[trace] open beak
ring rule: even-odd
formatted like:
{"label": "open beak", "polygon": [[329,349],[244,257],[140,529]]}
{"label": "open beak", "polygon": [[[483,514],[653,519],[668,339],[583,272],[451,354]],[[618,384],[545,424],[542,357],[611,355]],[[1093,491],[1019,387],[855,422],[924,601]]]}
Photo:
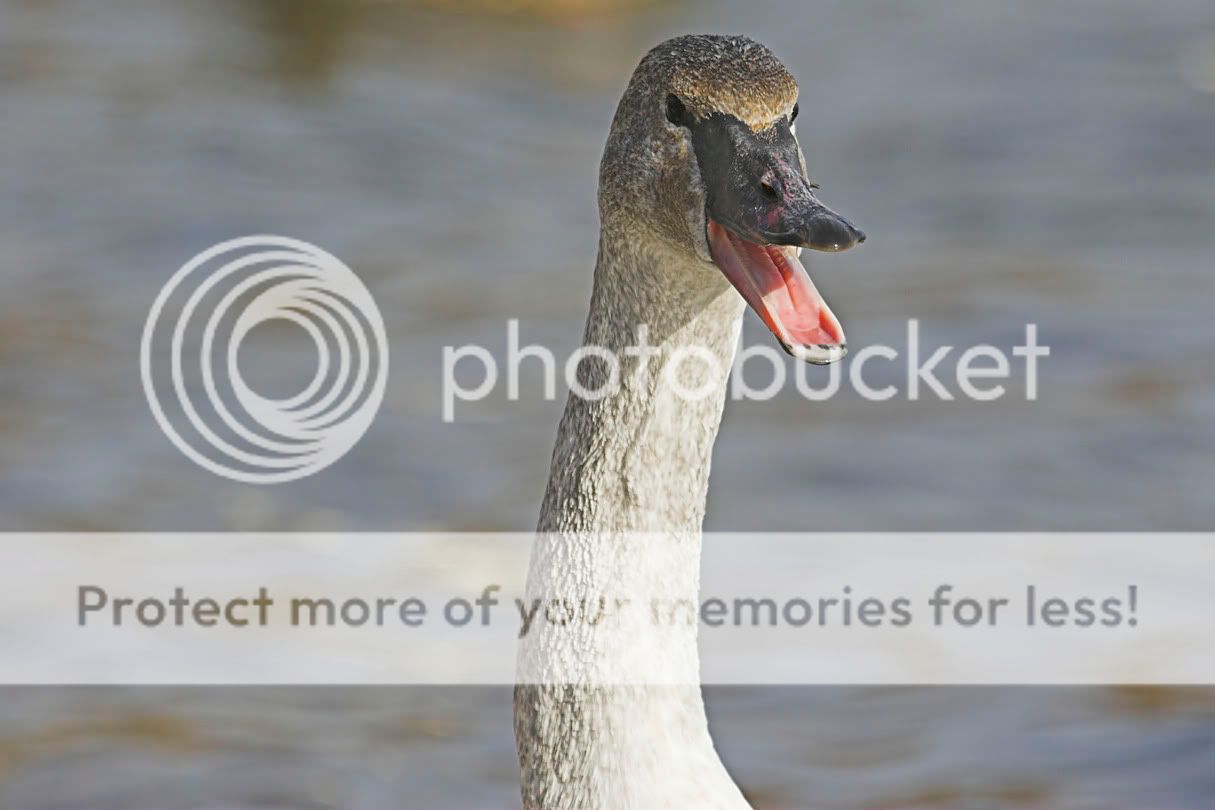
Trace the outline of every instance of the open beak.
{"label": "open beak", "polygon": [[707,227],[713,261],[757,314],[790,355],[814,364],[828,364],[843,358],[848,350],[842,326],[812,281],[797,255],[797,248],[753,242],[739,236],[710,218]]}
{"label": "open beak", "polygon": [[714,115],[693,129],[693,141],[707,193],[706,234],[713,262],[765,323],[789,354],[814,364],[828,364],[844,357],[848,350],[842,326],[812,281],[799,259],[800,248],[831,252],[844,251],[866,240],[865,234],[816,198],[815,187],[804,175],[800,150],[786,120],[761,133],[754,133],[735,119]]}

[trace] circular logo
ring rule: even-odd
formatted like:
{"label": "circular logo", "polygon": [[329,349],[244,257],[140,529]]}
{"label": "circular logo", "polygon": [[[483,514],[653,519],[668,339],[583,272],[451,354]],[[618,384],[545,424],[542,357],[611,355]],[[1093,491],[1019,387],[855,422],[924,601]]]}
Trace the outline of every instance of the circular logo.
{"label": "circular logo", "polygon": [[[146,397],[159,426],[180,451],[210,472],[241,482],[266,484],[290,481],[316,473],[347,453],[368,429],[383,399],[387,381],[388,348],[382,316],[364,284],[342,261],[312,244],[282,236],[264,235],[232,239],[198,254],[177,271],[159,293],[149,313],[141,340],[141,377]],[[240,346],[253,328],[274,319],[294,324],[310,336],[316,348],[317,372],[303,390],[286,398],[270,398],[257,393],[243,379],[237,359]]]}

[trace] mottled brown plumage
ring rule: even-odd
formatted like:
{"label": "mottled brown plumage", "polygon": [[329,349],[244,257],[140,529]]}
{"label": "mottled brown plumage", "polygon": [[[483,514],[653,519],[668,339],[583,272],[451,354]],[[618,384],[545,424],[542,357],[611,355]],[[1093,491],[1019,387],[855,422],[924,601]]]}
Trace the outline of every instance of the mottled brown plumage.
{"label": "mottled brown plumage", "polygon": [[650,87],[666,86],[698,117],[720,112],[735,116],[757,130],[766,127],[778,118],[789,114],[797,99],[798,85],[786,68],[767,47],[745,36],[687,35],[663,42],[644,57],[632,80]]}
{"label": "mottled brown plumage", "polygon": [[744,36],[690,35],[667,40],[654,48],[640,62],[622,96],[614,117],[599,172],[599,204],[603,236],[621,235],[630,240],[651,241],[655,237],[689,258],[711,261],[704,237],[705,192],[688,129],[670,124],[666,117],[667,97],[675,94],[695,118],[720,113],[732,116],[759,130],[790,114],[797,101],[798,87],[790,73],[768,48]]}
{"label": "mottled brown plumage", "polygon": [[[726,385],[741,326],[743,301],[712,263],[706,236],[706,195],[688,130],[666,120],[666,98],[674,93],[694,116],[727,113],[758,129],[790,113],[798,95],[796,83],[770,50],[744,36],[683,36],[660,44],[642,59],[617,108],[600,168],[601,236],[584,344],[608,348],[621,362],[619,392],[599,400],[571,395],[561,423],[538,529],[558,535],[537,540],[529,580],[530,594],[677,592],[694,600],[711,453],[721,419]],[[515,725],[526,810],[740,810],[748,806],[714,751],[698,686],[661,687],[567,684],[568,673],[633,673],[658,660],[681,684],[697,683],[696,627],[691,626],[664,636],[659,651],[628,635],[606,655],[570,632],[534,631],[522,644],[519,670],[543,685],[520,685],[515,692]],[[678,394],[658,370],[690,346],[708,353],[716,367],[690,362],[681,378],[687,388],[708,387],[710,394],[694,402]],[[628,354],[643,325],[656,352],[648,373],[638,373],[639,359]],[[588,361],[582,365],[582,385],[595,391],[605,382],[605,365]],[[624,532],[657,532],[640,540],[620,538]]]}

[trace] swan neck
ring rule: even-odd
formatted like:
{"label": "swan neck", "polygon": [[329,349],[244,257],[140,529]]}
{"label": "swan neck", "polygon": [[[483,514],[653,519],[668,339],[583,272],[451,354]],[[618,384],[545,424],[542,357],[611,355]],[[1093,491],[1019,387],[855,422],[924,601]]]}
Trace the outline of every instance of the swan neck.
{"label": "swan neck", "polygon": [[[583,345],[607,348],[620,362],[619,386],[598,400],[571,393],[561,422],[529,574],[528,598],[565,594],[593,597],[603,594],[654,595],[698,605],[701,536],[712,449],[721,419],[728,376],[740,329],[743,302],[711,265],[675,257],[658,246],[621,238],[604,228]],[[695,807],[713,810],[742,810],[748,806],[714,750],[698,682],[697,621],[663,628],[623,627],[616,633],[583,634],[565,627],[534,630],[520,645],[521,684],[515,690],[515,727],[526,810],[672,810]],[[591,391],[605,381],[605,368],[583,363],[582,384]],[[643,325],[654,354],[646,361],[634,351]],[[665,373],[676,362],[679,375]]]}
{"label": "swan neck", "polygon": [[[740,332],[743,302],[713,265],[667,251],[661,243],[621,239],[606,229],[601,241],[583,347],[602,347],[619,361],[619,384],[597,400],[571,393],[560,425],[539,525],[541,531],[700,531],[703,521],[712,450],[721,420],[729,374]],[[582,362],[579,377],[587,391],[611,381],[606,365],[593,357]]]}

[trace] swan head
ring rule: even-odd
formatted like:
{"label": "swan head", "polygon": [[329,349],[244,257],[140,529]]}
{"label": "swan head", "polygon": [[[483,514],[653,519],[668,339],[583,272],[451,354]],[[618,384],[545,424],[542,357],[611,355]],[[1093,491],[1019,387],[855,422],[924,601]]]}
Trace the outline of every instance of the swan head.
{"label": "swan head", "polygon": [[818,200],[817,185],[809,180],[794,124],[798,111],[798,86],[790,73],[768,48],[744,36],[690,35],[665,41],[649,52],[636,69],[617,110],[600,170],[600,212],[604,223],[673,252],[703,274],[704,284],[717,283],[723,274],[761,318],[788,353],[811,363],[826,364],[844,357],[847,349],[842,328],[798,259],[803,248],[832,252],[845,250],[866,240],[863,232]]}

